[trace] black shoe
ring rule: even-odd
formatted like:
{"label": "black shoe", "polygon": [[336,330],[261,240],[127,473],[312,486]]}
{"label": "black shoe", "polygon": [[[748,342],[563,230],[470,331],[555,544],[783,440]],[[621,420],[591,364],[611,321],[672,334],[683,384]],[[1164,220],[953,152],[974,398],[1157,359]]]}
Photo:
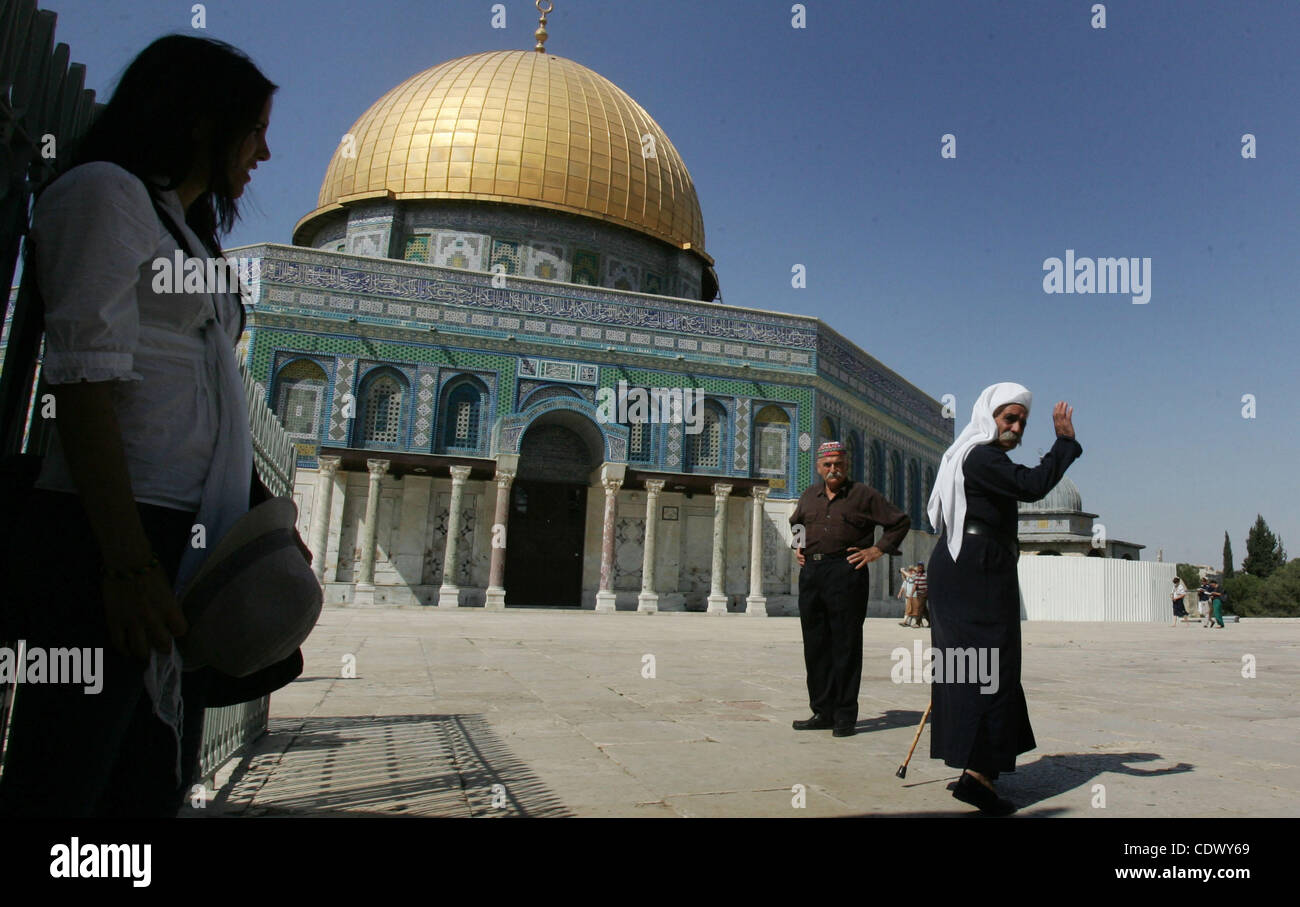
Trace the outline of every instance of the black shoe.
{"label": "black shoe", "polygon": [[817,730],[830,729],[835,726],[833,720],[825,716],[815,713],[810,719],[802,720],[795,720],[792,724],[793,729],[798,730]]}
{"label": "black shoe", "polygon": [[959,780],[949,785],[948,789],[952,791],[954,798],[976,807],[983,813],[996,816],[1006,816],[1016,811],[1017,807],[1009,801],[1002,798],[974,778],[963,772]]}
{"label": "black shoe", "polygon": [[849,737],[856,735],[856,727],[854,723],[841,723],[834,725],[833,736],[838,737]]}

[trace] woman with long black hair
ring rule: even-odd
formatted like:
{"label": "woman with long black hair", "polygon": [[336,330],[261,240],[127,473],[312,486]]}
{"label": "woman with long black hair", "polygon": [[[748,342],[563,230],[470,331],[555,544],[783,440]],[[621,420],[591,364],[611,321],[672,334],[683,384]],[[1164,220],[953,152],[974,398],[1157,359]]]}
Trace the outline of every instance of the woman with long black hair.
{"label": "woman with long black hair", "polygon": [[252,170],[270,157],[266,136],[275,87],[241,51],[217,41],[175,34],[155,41],[127,67],[109,103],[77,146],[74,166],[44,189],[33,213],[28,264],[43,299],[46,336],[42,375],[57,399],[56,432],[32,497],[12,576],[22,576],[22,631],[29,650],[79,649],[83,674],[99,674],[90,684],[26,683],[18,690],[0,789],[0,815],[175,815],[195,778],[205,698],[203,672],[186,674],[173,640],[187,630],[176,596],[225,532],[249,508],[252,456],[246,404],[234,352],[245,321],[237,288],[178,286],[157,279],[179,251],[187,257],[220,258],[219,238],[231,229]]}

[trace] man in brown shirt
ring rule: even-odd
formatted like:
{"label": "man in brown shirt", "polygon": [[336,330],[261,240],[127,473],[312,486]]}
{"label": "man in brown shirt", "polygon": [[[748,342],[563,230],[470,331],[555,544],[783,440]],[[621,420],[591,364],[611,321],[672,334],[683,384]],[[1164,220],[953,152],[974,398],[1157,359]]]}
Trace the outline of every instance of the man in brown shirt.
{"label": "man in brown shirt", "polygon": [[[823,481],[805,489],[790,519],[801,572],[799,578],[799,604],[807,679],[812,718],[793,722],[794,730],[833,728],[836,737],[852,736],[856,730],[862,659],[862,631],[869,593],[868,565],[886,553],[899,554],[898,546],[910,528],[910,519],[874,488],[848,479],[848,454],[844,443],[831,440],[818,447],[816,468]],[[879,524],[885,530],[879,543],[873,545],[874,531]]]}

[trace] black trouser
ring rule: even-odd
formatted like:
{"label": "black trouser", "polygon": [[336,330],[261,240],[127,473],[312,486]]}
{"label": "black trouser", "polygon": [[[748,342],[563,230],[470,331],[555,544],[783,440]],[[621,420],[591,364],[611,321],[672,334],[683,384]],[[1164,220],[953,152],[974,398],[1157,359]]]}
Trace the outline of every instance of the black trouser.
{"label": "black trouser", "polygon": [[[18,631],[29,647],[103,648],[102,691],[90,695],[79,685],[44,683],[22,684],[17,691],[0,790],[0,816],[174,816],[185,799],[196,772],[202,729],[207,671],[183,674],[182,691],[181,784],[176,779],[176,743],[171,730],[155,715],[142,677],[147,662],[119,654],[110,646],[100,586],[101,557],[78,495],[34,491],[27,517],[33,524],[16,547],[12,573],[17,588],[0,591],[0,595],[20,594]],[[195,514],[137,503],[144,530],[169,580],[174,579]]]}
{"label": "black trouser", "polygon": [[844,558],[816,560],[808,556],[799,576],[799,604],[810,707],[814,713],[832,718],[836,724],[855,724],[857,719],[862,663],[863,628],[869,592],[867,567],[858,570]]}

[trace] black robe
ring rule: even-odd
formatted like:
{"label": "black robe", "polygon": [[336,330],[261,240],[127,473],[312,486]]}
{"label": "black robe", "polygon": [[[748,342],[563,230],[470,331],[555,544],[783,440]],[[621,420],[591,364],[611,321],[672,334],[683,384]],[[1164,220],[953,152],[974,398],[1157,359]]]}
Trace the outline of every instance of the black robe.
{"label": "black robe", "polygon": [[[928,565],[932,644],[937,669],[932,691],[931,757],[943,759],[948,766],[972,769],[995,777],[1001,771],[1014,771],[1016,755],[1036,747],[1021,683],[1020,602],[1016,559],[1002,541],[982,535],[964,534],[957,563],[953,562],[944,536],[934,550]],[[963,470],[968,518],[983,521],[1013,543],[1018,533],[1018,502],[1039,501],[1049,493],[1083,450],[1076,440],[1060,437],[1034,469],[1013,463],[1005,451],[993,444],[976,446],[967,456]],[[963,684],[941,674],[942,668],[954,662],[946,653],[954,648],[998,653],[997,687],[995,692],[981,692],[982,682],[968,673]]]}

